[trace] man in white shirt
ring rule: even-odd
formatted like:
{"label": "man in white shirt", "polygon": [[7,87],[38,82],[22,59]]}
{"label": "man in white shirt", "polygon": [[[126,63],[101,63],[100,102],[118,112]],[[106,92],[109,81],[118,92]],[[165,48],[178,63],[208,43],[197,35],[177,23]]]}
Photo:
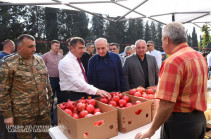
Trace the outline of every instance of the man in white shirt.
{"label": "man in white shirt", "polygon": [[211,51],[207,56],[207,63],[210,71],[211,63]]}
{"label": "man in white shirt", "polygon": [[154,49],[154,42],[153,41],[149,41],[147,42],[148,54],[149,54],[155,57],[156,58],[157,66],[158,64],[158,69],[160,69],[162,62],[162,56],[160,52],[160,51]]}
{"label": "man in white shirt", "polygon": [[79,37],[74,37],[67,40],[68,47],[70,51],[69,52],[59,63],[59,67],[58,65],[59,71],[60,84],[61,94],[61,98],[62,102],[66,102],[68,98],[69,99],[74,101],[79,99],[82,97],[87,97],[87,94],[92,95],[98,95],[108,97],[110,98],[110,94],[107,92],[103,90],[101,90],[97,88],[92,85],[88,84],[84,69],[80,61],[80,59],[85,51],[85,43],[83,39]]}

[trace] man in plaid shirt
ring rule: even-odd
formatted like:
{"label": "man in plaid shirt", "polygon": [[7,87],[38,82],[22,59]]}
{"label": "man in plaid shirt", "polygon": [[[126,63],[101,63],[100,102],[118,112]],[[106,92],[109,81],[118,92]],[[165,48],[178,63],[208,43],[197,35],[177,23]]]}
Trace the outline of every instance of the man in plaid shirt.
{"label": "man in plaid shirt", "polygon": [[160,100],[159,106],[154,119],[151,126],[148,130],[138,133],[135,138],[138,139],[147,138],[153,136],[156,130],[162,125],[160,139],[203,139],[205,134],[206,128],[206,120],[203,112],[207,109],[207,104],[206,100],[207,96],[207,91],[208,69],[207,64],[203,56],[188,46],[187,41],[187,37],[186,32],[183,26],[179,23],[174,22],[165,26],[162,33],[162,46],[164,50],[169,56],[163,63],[160,70],[159,75],[159,80],[157,93],[155,97]]}

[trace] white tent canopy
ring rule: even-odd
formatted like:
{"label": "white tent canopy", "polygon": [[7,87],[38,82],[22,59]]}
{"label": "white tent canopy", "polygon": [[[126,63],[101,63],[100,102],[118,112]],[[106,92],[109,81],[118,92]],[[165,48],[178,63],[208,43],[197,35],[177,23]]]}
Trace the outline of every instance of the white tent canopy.
{"label": "white tent canopy", "polygon": [[[7,5],[38,5],[57,8],[73,10],[78,10],[86,12],[93,15],[100,16],[105,19],[114,21],[115,22],[136,18],[147,18],[166,24],[175,21],[183,23],[190,23],[195,25],[199,27],[206,23],[211,27],[211,0],[153,0],[29,0],[23,0],[19,1],[11,0],[0,0],[0,6]],[[111,17],[119,17],[116,21],[104,15],[108,15]],[[102,16],[98,14],[103,14]]]}

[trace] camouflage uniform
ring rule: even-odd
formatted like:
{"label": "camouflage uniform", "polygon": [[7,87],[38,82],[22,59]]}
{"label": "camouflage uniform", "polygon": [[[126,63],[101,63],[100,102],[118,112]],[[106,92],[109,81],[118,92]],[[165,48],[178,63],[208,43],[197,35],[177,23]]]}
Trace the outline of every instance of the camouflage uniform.
{"label": "camouflage uniform", "polygon": [[[20,54],[17,54],[13,56],[6,59],[2,65],[0,72],[0,111],[3,111],[4,118],[14,117],[14,124],[24,126],[32,125],[30,126],[37,125],[50,125],[50,119],[51,101],[52,91],[50,85],[48,76],[47,69],[41,57],[34,55],[33,65],[25,64]],[[26,138],[26,133],[28,138],[32,138],[32,132],[19,132],[17,134],[18,138]],[[44,138],[50,138],[47,132],[41,135]]]}

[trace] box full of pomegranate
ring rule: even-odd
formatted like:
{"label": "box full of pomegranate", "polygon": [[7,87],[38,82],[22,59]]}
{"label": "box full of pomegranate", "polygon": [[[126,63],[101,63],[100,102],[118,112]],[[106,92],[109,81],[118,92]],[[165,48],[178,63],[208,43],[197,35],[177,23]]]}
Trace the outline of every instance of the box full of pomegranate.
{"label": "box full of pomegranate", "polygon": [[68,101],[57,105],[58,125],[59,129],[63,132],[66,137],[72,139],[107,139],[118,135],[118,127],[117,114],[117,110],[102,103],[90,98],[86,99],[81,98],[83,99],[81,99],[77,101]]}
{"label": "box full of pomegranate", "polygon": [[147,89],[144,88],[140,86],[140,87],[132,89],[129,90],[129,91],[122,93],[125,94],[132,95],[132,96],[144,98],[149,100],[152,101],[152,109],[151,107],[152,113],[151,111],[152,115],[151,119],[152,121],[154,117],[159,104],[159,99],[156,99],[154,98],[156,91],[157,86],[148,87]]}
{"label": "box full of pomegranate", "polygon": [[119,132],[126,133],[130,131],[145,125],[151,122],[151,104],[152,102],[146,99],[140,98],[135,97],[130,95],[122,95],[124,94],[117,92],[115,92],[110,94],[113,96],[109,99],[104,97],[98,98],[95,99],[97,100],[108,105],[117,109],[118,113],[118,126]]}

